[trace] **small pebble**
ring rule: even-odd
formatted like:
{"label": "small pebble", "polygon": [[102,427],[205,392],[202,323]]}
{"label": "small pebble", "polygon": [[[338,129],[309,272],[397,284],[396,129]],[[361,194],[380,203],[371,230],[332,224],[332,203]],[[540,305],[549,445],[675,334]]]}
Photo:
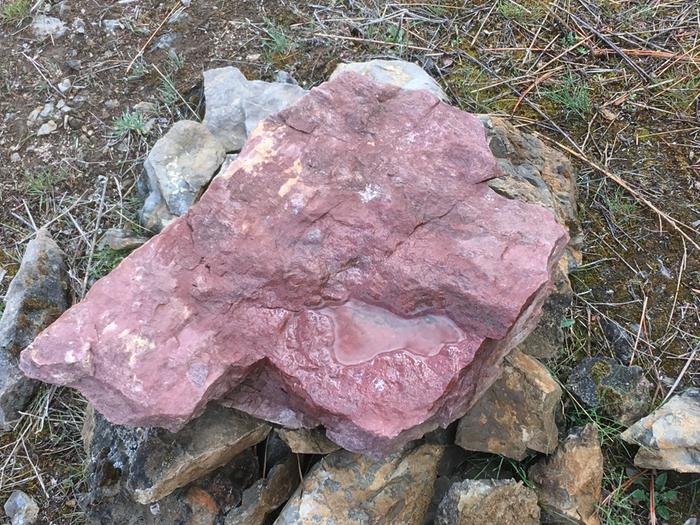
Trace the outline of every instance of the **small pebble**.
{"label": "small pebble", "polygon": [[37,132],[37,136],[43,136],[48,135],[56,130],[58,126],[55,121],[51,120],[41,125]]}
{"label": "small pebble", "polygon": [[4,505],[5,514],[11,519],[11,525],[30,525],[36,522],[38,515],[40,509],[32,497],[21,491],[14,490]]}
{"label": "small pebble", "polygon": [[64,94],[70,90],[72,86],[72,82],[67,77],[60,82],[57,86],[60,92]]}

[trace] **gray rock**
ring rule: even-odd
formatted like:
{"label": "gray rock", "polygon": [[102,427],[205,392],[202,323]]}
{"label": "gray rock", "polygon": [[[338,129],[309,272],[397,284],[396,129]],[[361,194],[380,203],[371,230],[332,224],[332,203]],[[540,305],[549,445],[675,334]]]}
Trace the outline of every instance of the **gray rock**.
{"label": "gray rock", "polygon": [[11,519],[11,525],[31,525],[35,523],[38,517],[39,512],[39,508],[33,498],[21,491],[14,490],[4,505],[5,514]]}
{"label": "gray rock", "polygon": [[535,491],[512,479],[510,480],[467,480],[452,485],[438,508],[435,525],[480,525],[484,524],[513,525],[540,525],[540,512]]}
{"label": "gray rock", "polygon": [[276,432],[281,439],[287,444],[292,452],[299,454],[318,454],[325,455],[339,450],[341,447],[329,440],[321,430],[317,429],[299,429],[295,430],[279,429]]}
{"label": "gray rock", "polygon": [[120,482],[114,492],[126,492],[138,503],[145,505],[151,504],[226,464],[247,449],[265,439],[270,429],[268,425],[234,410],[212,405],[199,417],[191,421],[179,433],[171,433],[161,429],[141,428],[128,428],[111,424],[99,414],[94,413],[93,420],[87,417],[83,433],[89,458],[88,477],[92,487],[104,487],[104,476],[117,471]]}
{"label": "gray rock", "polygon": [[168,133],[156,142],[144,164],[146,175],[146,184],[150,192],[141,211],[142,225],[151,230],[158,232],[177,216],[183,215],[199,196],[224,161],[225,153],[219,142],[201,123],[184,120],[175,123]]}
{"label": "gray rock", "polygon": [[378,523],[410,525],[421,525],[431,500],[433,485],[437,476],[437,470],[444,448],[437,445],[426,444],[413,448],[406,449],[379,460],[341,450],[328,455],[313,467],[274,523],[278,525],[299,525],[313,523],[323,524]]}
{"label": "gray rock", "polygon": [[35,37],[39,39],[42,39],[50,37],[54,39],[60,38],[66,33],[67,29],[64,23],[59,18],[39,14],[34,17],[31,26],[31,30]]}
{"label": "gray rock", "polygon": [[81,504],[86,513],[87,521],[90,525],[171,525],[176,524],[199,525],[212,525],[222,523],[222,513],[223,509],[240,505],[244,490],[253,484],[259,476],[259,465],[256,457],[249,449],[234,458],[231,462],[208,475],[185,487],[178,489],[156,502],[146,505],[135,502],[124,488],[123,464],[128,467],[128,463],[118,463],[119,457],[124,458],[125,448],[119,449],[115,455],[111,455],[113,448],[103,449],[105,456],[100,465],[103,470],[93,470],[94,463],[88,464],[88,495]]}
{"label": "gray rock", "polygon": [[66,78],[57,84],[57,87],[61,93],[65,94],[67,92],[72,88],[72,83],[70,79]]}
{"label": "gray rock", "polygon": [[687,473],[700,473],[700,389],[690,388],[683,393],[674,396],[665,404],[627,429],[621,436],[627,442],[641,446],[634,459],[635,465],[640,467],[675,471]]}
{"label": "gray rock", "polygon": [[55,121],[49,119],[49,121],[41,125],[37,131],[37,136],[45,136],[50,134],[57,130],[58,127]]}
{"label": "gray rock", "polygon": [[571,429],[569,434],[551,457],[542,459],[529,469],[529,478],[534,484],[543,514],[541,523],[564,524],[599,525],[600,521],[597,514],[597,509],[601,494],[603,474],[603,458],[598,438],[598,431],[594,425]]}
{"label": "gray rock", "polygon": [[105,30],[110,33],[114,33],[119,30],[123,30],[126,28],[121,21],[117,19],[102,19],[102,25]]}
{"label": "gray rock", "polygon": [[505,358],[501,376],[467,413],[459,422],[455,443],[465,449],[503,455],[518,460],[523,460],[530,450],[548,453],[553,452],[557,445],[558,431],[555,419],[562,393],[561,389],[544,366],[535,359],[517,350]]}
{"label": "gray rock", "polygon": [[297,457],[289,456],[283,462],[273,466],[269,473],[264,479],[260,479],[243,493],[240,506],[232,509],[226,515],[224,525],[264,525],[267,516],[286,502],[299,484],[299,466]]}
{"label": "gray rock", "polygon": [[18,412],[25,408],[29,402],[36,388],[36,382],[26,377],[19,368],[18,364],[18,360],[15,356],[0,350],[0,432],[10,430],[12,421],[18,416]]}
{"label": "gray rock", "polygon": [[624,366],[609,358],[594,357],[583,359],[574,369],[567,380],[567,388],[584,407],[596,410],[599,414],[614,420],[625,427],[630,425],[648,413],[651,403],[652,383],[645,378],[642,368],[638,366]]}
{"label": "gray rock", "polygon": [[29,242],[21,263],[19,270],[10,284],[5,299],[5,307],[0,320],[0,427],[5,428],[27,404],[35,388],[35,383],[24,376],[18,368],[17,357],[18,353],[32,342],[36,335],[65,311],[69,302],[69,284],[67,271],[62,252],[45,229],[40,229],[35,238]]}
{"label": "gray rock", "polygon": [[71,24],[71,26],[76,33],[80,34],[84,34],[85,32],[85,22],[81,19],[79,18],[75,18]]}
{"label": "gray rock", "polygon": [[144,244],[148,239],[145,237],[136,235],[132,231],[121,228],[109,228],[99,240],[97,245],[98,249],[125,250],[133,250]]}
{"label": "gray rock", "polygon": [[426,71],[416,64],[401,60],[373,60],[366,62],[356,62],[339,64],[330,76],[331,80],[343,72],[350,71],[366,76],[379,83],[395,85],[408,90],[426,90],[444,101],[449,100],[438,84]]}
{"label": "gray rock", "polygon": [[286,83],[296,85],[299,83],[293,78],[291,74],[286,71],[282,70],[275,71],[275,82],[282,83]]}
{"label": "gray rock", "polygon": [[54,112],[55,106],[52,102],[50,102],[45,104],[43,108],[39,114],[40,117],[44,118],[48,117]]}
{"label": "gray rock", "polygon": [[257,80],[249,81],[236,67],[225,67],[204,71],[204,87],[206,106],[206,111],[203,123],[219,140],[227,152],[237,151],[241,149],[247,137],[262,119],[291,105],[307,92],[294,84],[276,82],[272,83]]}

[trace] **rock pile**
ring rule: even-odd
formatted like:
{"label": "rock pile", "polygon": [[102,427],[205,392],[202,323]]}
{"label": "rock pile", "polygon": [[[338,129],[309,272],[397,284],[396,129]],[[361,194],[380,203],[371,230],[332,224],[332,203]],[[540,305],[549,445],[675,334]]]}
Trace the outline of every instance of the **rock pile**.
{"label": "rock pile", "polygon": [[[260,418],[289,428],[324,426],[328,438],[350,451],[382,455],[462,416],[499,375],[501,358],[532,331],[569,237],[545,208],[501,196],[484,184],[499,174],[479,119],[443,103],[429,93],[379,84],[347,71],[310,92],[291,107],[261,122],[227,171],[216,177],[198,203],[92,287],[86,298],[41,334],[22,355],[22,368],[32,377],[77,388],[113,423],[158,426],[177,431],[214,399]],[[196,157],[197,148],[171,155],[158,185],[169,188],[169,211],[183,213],[223,156],[223,148],[212,163]],[[195,123],[181,122],[169,132],[193,136]],[[181,165],[198,183],[182,187]],[[201,147],[217,141],[202,127]],[[207,165],[201,176],[196,166]]]}
{"label": "rock pile", "polygon": [[[22,353],[22,368],[34,377],[79,388],[92,402],[83,433],[88,459],[86,497],[80,502],[91,523],[129,525],[178,523],[240,525],[327,523],[474,524],[599,523],[596,512],[602,482],[602,456],[595,427],[570,429],[560,444],[557,418],[562,390],[537,358],[556,356],[562,343],[561,320],[572,298],[567,271],[581,261],[573,170],[566,158],[501,119],[471,116],[448,106],[439,85],[418,66],[398,61],[374,61],[339,67],[331,81],[307,93],[288,79],[273,83],[247,80],[235,67],[205,72],[206,116],[203,123],[180,121],[155,145],[145,164],[143,224],[159,234],[127,259]],[[697,472],[697,393],[691,390],[629,428],[624,438],[640,446],[638,466]],[[643,416],[649,388],[637,370],[606,360],[585,361],[571,374],[567,385],[579,402],[625,424]],[[529,471],[532,488],[512,479],[472,479],[453,468],[467,448],[521,460],[536,453],[546,454]],[[57,248],[38,234],[56,269],[43,280],[61,293],[31,316],[31,328],[12,346],[15,354],[68,305]],[[145,240],[119,229],[105,233],[103,246],[140,246]],[[34,514],[36,503],[19,495],[7,505],[16,513]],[[20,270],[13,288],[22,289],[31,270]],[[12,334],[18,324],[2,319],[3,334]],[[29,245],[27,269],[37,249]],[[618,403],[606,404],[611,389]]]}

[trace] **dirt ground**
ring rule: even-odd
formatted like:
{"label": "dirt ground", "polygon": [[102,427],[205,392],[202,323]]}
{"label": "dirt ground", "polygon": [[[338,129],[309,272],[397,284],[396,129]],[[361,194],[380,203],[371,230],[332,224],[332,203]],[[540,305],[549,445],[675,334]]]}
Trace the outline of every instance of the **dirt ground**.
{"label": "dirt ground", "polygon": [[[202,118],[201,78],[204,69],[234,64],[250,78],[272,79],[276,70],[286,70],[307,89],[325,80],[340,61],[395,57],[415,61],[437,78],[455,105],[471,112],[500,114],[569,155],[577,169],[584,248],[584,264],[571,275],[576,297],[570,316],[561,323],[569,335],[566,349],[549,366],[563,382],[574,363],[586,355],[615,355],[603,327],[612,320],[634,341],[632,360],[643,367],[656,387],[655,403],[689,385],[700,385],[700,43],[700,4],[695,0],[539,0],[374,2],[369,0],[322,0],[318,2],[199,0],[177,2],[78,0],[54,1],[0,0],[0,297],[4,292],[35,229],[46,224],[68,256],[75,301],[125,255],[97,249],[96,240],[108,226],[138,227],[136,213],[141,203],[135,184],[149,148],[175,120]],[[43,388],[13,433],[0,437],[0,501],[18,486],[38,498],[44,523],[81,523],[82,446],[79,437],[84,401],[72,391]],[[601,428],[607,464],[601,517],[607,524],[681,523],[700,508],[699,477],[671,475],[661,485],[655,472],[633,470],[632,454],[617,437],[621,429],[594,414],[581,412],[568,400],[564,407],[569,424],[591,420]],[[32,16],[44,11],[62,20],[68,29],[63,37],[39,39],[31,31]],[[52,120],[56,129],[45,136],[38,131]],[[143,114],[133,110],[138,103],[150,103]],[[525,476],[524,464],[513,468]]]}

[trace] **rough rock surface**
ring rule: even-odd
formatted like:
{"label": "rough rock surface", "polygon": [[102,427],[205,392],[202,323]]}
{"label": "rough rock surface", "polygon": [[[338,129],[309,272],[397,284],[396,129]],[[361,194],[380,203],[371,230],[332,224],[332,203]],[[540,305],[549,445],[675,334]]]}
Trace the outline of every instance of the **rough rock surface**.
{"label": "rough rock surface", "polygon": [[562,393],[561,389],[544,366],[535,359],[516,350],[505,358],[502,375],[493,385],[475,404],[460,421],[457,431],[456,444],[466,449],[503,455],[518,460],[524,459],[529,450],[547,453],[553,452],[557,445],[558,431],[555,419]]}
{"label": "rough rock surface", "polygon": [[35,523],[38,517],[39,511],[39,507],[32,497],[21,491],[14,490],[4,505],[4,511],[7,517],[11,519],[11,525],[31,525]]}
{"label": "rough rock surface", "polygon": [[665,404],[646,417],[640,420],[622,434],[624,441],[641,446],[635,457],[635,465],[640,467],[667,470],[689,473],[700,473],[700,389],[691,388],[679,395],[675,395]]}
{"label": "rough rock surface", "polygon": [[571,238],[567,247],[566,256],[561,260],[554,279],[555,289],[545,301],[540,322],[519,348],[524,352],[538,358],[552,358],[558,354],[563,344],[564,334],[561,324],[571,304],[573,293],[568,278],[568,271],[581,263],[581,229],[577,215],[577,194],[575,173],[570,161],[559,151],[546,145],[534,135],[522,132],[504,119],[482,115],[480,118],[484,124],[488,144],[503,175],[488,181],[489,186],[503,196],[542,206],[551,211],[559,223],[567,229]]}
{"label": "rough rock surface", "polygon": [[551,457],[542,459],[529,470],[529,478],[533,481],[543,513],[543,523],[568,524],[575,523],[585,525],[599,525],[600,521],[597,515],[597,507],[600,498],[603,473],[603,458],[598,439],[598,432],[594,425],[572,429]]}
{"label": "rough rock surface", "polygon": [[240,150],[248,137],[260,121],[272,114],[280,111],[293,104],[307,92],[296,84],[285,82],[267,82],[258,80],[248,81],[241,71],[234,67],[225,67],[204,71],[204,90],[206,105],[206,111],[203,123],[216,137],[227,152]]}
{"label": "rough rock surface", "polygon": [[276,432],[281,439],[287,444],[292,452],[299,454],[318,454],[325,455],[340,449],[340,447],[328,439],[320,429],[302,429],[292,430],[278,429]]}
{"label": "rough rock surface", "polygon": [[501,359],[531,331],[551,285],[550,276],[566,245],[567,235],[546,209],[498,196],[484,182],[495,176],[495,161],[486,144],[479,119],[444,104],[425,91],[404,91],[347,72],[315,89],[289,109],[265,121],[224,175],[216,177],[200,201],[184,216],[123,261],[112,273],[94,285],[85,299],[44,332],[22,356],[22,369],[35,378],[76,387],[115,423],[179,428],[215,397],[253,415],[292,428],[324,425],[329,438],[348,450],[383,453],[461,416],[498,376]]}
{"label": "rough rock surface", "polygon": [[486,524],[503,525],[540,525],[540,511],[537,501],[537,495],[533,490],[514,480],[466,480],[452,485],[439,506],[436,518],[435,525],[482,525]]}
{"label": "rough rock surface", "polygon": [[35,37],[41,40],[50,37],[54,39],[62,37],[66,33],[67,28],[63,22],[58,18],[39,14],[32,19],[31,30]]}
{"label": "rough rock surface", "polygon": [[432,489],[443,448],[436,445],[427,444],[412,449],[393,454],[382,460],[376,460],[345,451],[339,451],[325,457],[311,469],[276,521],[275,525],[299,525],[313,523],[323,524],[342,523],[378,523],[410,525],[421,525],[431,499]]}
{"label": "rough rock surface", "polygon": [[17,412],[25,407],[34,390],[35,383],[24,375],[18,367],[18,353],[30,344],[39,332],[60,316],[69,304],[69,286],[67,270],[63,258],[63,253],[45,229],[40,229],[33,240],[28,243],[20,268],[9,286],[4,300],[5,306],[0,319],[0,429],[4,428],[17,416]]}
{"label": "rough rock surface", "polygon": [[224,161],[225,153],[220,143],[201,123],[183,120],[175,123],[172,127],[152,148],[144,164],[146,185],[149,192],[141,212],[141,222],[148,229],[158,232],[175,218],[183,215],[199,196]]}
{"label": "rough rock surface", "polygon": [[296,457],[290,456],[284,461],[274,466],[264,479],[260,479],[243,493],[240,506],[232,509],[226,515],[224,525],[263,525],[266,521],[267,516],[286,502],[294,492],[299,483],[299,471],[300,467]]}
{"label": "rough rock surface", "polygon": [[140,236],[129,230],[120,228],[109,228],[100,239],[97,245],[98,249],[125,250],[132,250],[142,245],[147,242],[148,238]]}
{"label": "rough rock surface", "polygon": [[89,476],[96,477],[104,476],[111,471],[118,471],[124,489],[137,502],[143,504],[154,503],[176,490],[228,463],[245,450],[265,439],[271,427],[246,415],[230,409],[212,405],[199,417],[191,421],[179,432],[174,434],[158,429],[133,429],[112,425],[97,413],[87,418],[84,434],[90,460]]}
{"label": "rough rock surface", "polygon": [[583,359],[572,371],[567,381],[567,390],[573,394],[584,407],[595,410],[600,414],[616,421],[623,426],[628,426],[647,414],[651,405],[652,383],[645,378],[643,369],[638,366],[624,366],[609,358],[594,357]]}
{"label": "rough rock surface", "polygon": [[435,80],[421,67],[413,63],[401,60],[384,60],[378,59],[365,62],[342,63],[337,66],[330,78],[332,80],[344,72],[350,71],[368,77],[378,83],[392,85],[408,90],[426,90],[444,101],[449,100]]}

